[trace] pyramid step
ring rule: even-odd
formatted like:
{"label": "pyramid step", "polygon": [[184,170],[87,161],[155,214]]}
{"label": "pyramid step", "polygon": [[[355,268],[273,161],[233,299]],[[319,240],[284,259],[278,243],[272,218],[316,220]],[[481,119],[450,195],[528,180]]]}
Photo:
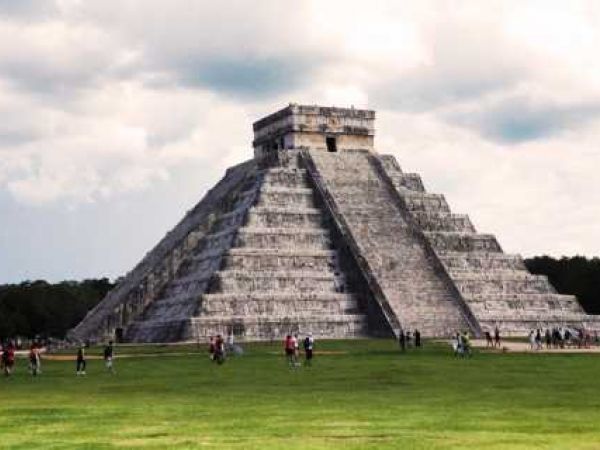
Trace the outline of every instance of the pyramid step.
{"label": "pyramid step", "polygon": [[530,311],[540,314],[545,312],[549,313],[553,311],[568,311],[578,313],[584,312],[574,296],[549,293],[506,294],[493,293],[495,294],[463,294],[463,296],[473,311],[480,310],[515,311],[515,312]]}
{"label": "pyramid step", "polygon": [[436,250],[436,253],[451,274],[474,270],[526,270],[523,260],[521,256],[495,252],[476,251],[466,252],[460,252]]}
{"label": "pyramid step", "polygon": [[215,273],[214,282],[214,292],[253,292],[260,291],[313,292],[337,292],[344,287],[343,280],[336,278],[331,272],[289,271],[260,271],[260,272],[226,270]]}
{"label": "pyramid step", "polygon": [[270,186],[301,188],[309,187],[307,179],[307,175],[305,169],[281,168],[272,168],[265,171],[264,180],[265,185]]}
{"label": "pyramid step", "polygon": [[206,340],[210,337],[218,334],[225,335],[232,331],[242,339],[249,340],[279,340],[287,334],[297,334],[301,336],[312,333],[315,338],[348,338],[365,336],[368,330],[366,316],[358,314],[350,314],[328,315],[319,314],[305,317],[285,316],[225,316],[195,317],[190,320],[189,329],[189,339],[200,340]]}
{"label": "pyramid step", "polygon": [[335,267],[336,252],[331,250],[318,250],[302,251],[271,249],[257,249],[239,248],[230,250],[224,259],[223,267],[227,269],[246,270],[275,270],[279,269],[302,270],[330,270]]}
{"label": "pyramid step", "polygon": [[440,212],[450,213],[450,209],[448,204],[442,194],[429,193],[406,190],[399,190],[400,195],[404,200],[409,211]]}
{"label": "pyramid step", "polygon": [[262,207],[288,207],[292,205],[301,209],[310,208],[314,208],[315,204],[312,188],[303,188],[271,187],[261,190],[258,201],[257,206]]}
{"label": "pyramid step", "polygon": [[463,295],[480,294],[524,294],[537,293],[546,294],[555,293],[555,291],[548,281],[546,277],[523,274],[523,276],[516,276],[519,272],[515,272],[512,277],[494,277],[493,274],[488,274],[478,277],[460,279],[454,278],[454,282]]}
{"label": "pyramid step", "polygon": [[235,247],[294,249],[301,249],[305,250],[312,249],[330,249],[331,243],[328,231],[318,228],[268,228],[244,227],[240,229],[235,242]]}
{"label": "pyramid step", "polygon": [[277,207],[253,207],[248,214],[247,226],[252,227],[322,227],[323,216],[320,210],[315,208],[300,208],[291,206],[287,208]]}
{"label": "pyramid step", "polygon": [[442,212],[432,212],[416,211],[411,214],[413,218],[423,231],[439,231],[462,232],[474,233],[475,229],[467,215]]}
{"label": "pyramid step", "polygon": [[168,319],[160,318],[153,320],[135,321],[128,325],[125,334],[126,342],[157,343],[163,343],[176,341],[180,341],[189,328],[189,323],[190,319],[189,316],[184,318]]}
{"label": "pyramid step", "polygon": [[393,179],[395,186],[399,189],[407,189],[411,191],[422,192],[426,192],[421,178],[419,174],[413,173],[405,173]]}
{"label": "pyramid step", "polygon": [[501,252],[501,249],[495,237],[490,234],[480,234],[453,232],[428,231],[424,231],[425,235],[435,250],[462,252],[482,251],[491,252]]}
{"label": "pyramid step", "polygon": [[269,293],[252,293],[238,294],[227,293],[205,294],[202,298],[200,316],[273,316],[277,317],[286,316],[302,317],[318,314],[341,314],[356,313],[358,308],[356,299],[353,295],[345,294],[321,293],[309,294],[299,292],[291,293]]}

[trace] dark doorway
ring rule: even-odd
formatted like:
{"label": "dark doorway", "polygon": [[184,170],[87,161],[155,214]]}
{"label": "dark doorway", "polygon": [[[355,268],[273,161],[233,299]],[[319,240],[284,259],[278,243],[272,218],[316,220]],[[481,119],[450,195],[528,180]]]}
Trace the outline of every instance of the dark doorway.
{"label": "dark doorway", "polygon": [[336,138],[334,137],[326,137],[326,141],[327,151],[330,152],[337,152],[337,147]]}

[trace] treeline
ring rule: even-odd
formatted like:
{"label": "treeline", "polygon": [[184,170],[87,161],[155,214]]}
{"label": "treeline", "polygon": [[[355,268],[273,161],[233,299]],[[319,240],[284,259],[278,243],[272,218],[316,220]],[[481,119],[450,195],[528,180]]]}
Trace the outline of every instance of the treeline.
{"label": "treeline", "polygon": [[600,314],[600,258],[593,258],[589,259],[581,256],[569,257],[564,257],[557,259],[547,256],[543,256],[524,260],[527,267],[533,274],[542,274],[548,276],[549,280],[559,293],[576,295],[578,299],[587,313],[596,314]]}
{"label": "treeline", "polygon": [[29,338],[42,337],[64,338],[68,330],[73,327],[84,317],[88,310],[98,303],[114,285],[106,278],[77,281],[66,281],[54,284],[43,281],[28,281],[18,284],[0,285],[0,339],[18,336]]}

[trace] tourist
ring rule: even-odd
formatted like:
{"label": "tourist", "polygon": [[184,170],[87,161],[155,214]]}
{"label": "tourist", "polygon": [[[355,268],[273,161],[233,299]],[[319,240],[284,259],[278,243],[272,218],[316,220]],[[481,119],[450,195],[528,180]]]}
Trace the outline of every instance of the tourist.
{"label": "tourist", "polygon": [[40,356],[38,346],[34,343],[30,346],[29,358],[29,362],[30,372],[32,376],[37,376],[40,371]]}
{"label": "tourist", "polygon": [[470,339],[468,334],[465,330],[461,336],[462,357],[471,357],[472,355]]}
{"label": "tourist", "polygon": [[501,345],[501,340],[500,331],[498,326],[495,327],[494,336],[495,342],[495,346],[500,347]]}
{"label": "tourist", "polygon": [[104,356],[105,366],[108,372],[112,374],[116,373],[115,372],[113,366],[113,352],[114,354],[113,345],[113,341],[109,341],[107,346],[105,346],[104,351]]}
{"label": "tourist", "polygon": [[294,345],[292,336],[288,333],[284,342],[284,348],[289,367],[294,367]]}
{"label": "tourist", "polygon": [[545,338],[546,348],[549,349],[551,348],[552,344],[552,335],[550,329],[546,328],[545,333]]}
{"label": "tourist", "polygon": [[294,351],[293,355],[294,363],[295,367],[300,365],[299,360],[299,343],[298,334],[294,334],[293,339],[292,337]]}
{"label": "tourist", "polygon": [[406,348],[406,346],[405,335],[403,331],[400,331],[399,336],[398,334],[399,345],[401,349],[402,352],[405,352]]}
{"label": "tourist", "polygon": [[409,347],[410,347],[411,343],[411,335],[410,331],[407,331],[406,334],[406,346]]}
{"label": "tourist", "polygon": [[233,353],[234,351],[234,335],[232,330],[231,330],[228,335],[227,340],[227,350],[229,353]]}
{"label": "tourist", "polygon": [[594,331],[594,341],[595,345],[600,345],[600,338],[597,331]]}
{"label": "tourist", "polygon": [[453,338],[451,343],[455,357],[461,356],[462,352],[461,340],[460,335],[461,334],[457,333],[456,334]]}
{"label": "tourist", "polygon": [[421,334],[419,330],[415,328],[414,333],[415,343],[415,347],[420,348],[421,346]]}
{"label": "tourist", "polygon": [[223,337],[219,334],[216,338],[215,343],[215,360],[219,365],[224,363],[225,359],[225,345]]}
{"label": "tourist", "polygon": [[552,340],[553,346],[554,348],[558,348],[560,344],[560,338],[561,340],[559,329],[556,327],[554,327],[552,333]]}
{"label": "tourist", "polygon": [[485,332],[486,343],[486,347],[494,347],[494,343],[490,332],[491,331],[487,330]]}
{"label": "tourist", "polygon": [[83,344],[81,344],[78,349],[76,363],[76,372],[77,376],[82,375],[86,375],[86,367],[85,348]]}
{"label": "tourist", "polygon": [[535,338],[536,350],[541,350],[542,348],[542,342],[541,329],[538,328],[536,332]]}
{"label": "tourist", "polygon": [[214,361],[215,359],[216,349],[215,338],[214,336],[210,336],[209,341],[209,357],[211,361]]}
{"label": "tourist", "polygon": [[2,366],[5,376],[10,376],[13,371],[15,360],[15,349],[13,343],[9,342],[3,349],[2,354]]}
{"label": "tourist", "polygon": [[314,343],[314,339],[312,335],[312,333],[308,333],[308,334],[304,340],[303,347],[304,345],[305,357],[305,365],[310,366],[312,365],[313,353]]}
{"label": "tourist", "polygon": [[535,341],[535,334],[533,330],[530,330],[528,337],[528,339],[530,346],[530,350],[534,350],[536,346]]}

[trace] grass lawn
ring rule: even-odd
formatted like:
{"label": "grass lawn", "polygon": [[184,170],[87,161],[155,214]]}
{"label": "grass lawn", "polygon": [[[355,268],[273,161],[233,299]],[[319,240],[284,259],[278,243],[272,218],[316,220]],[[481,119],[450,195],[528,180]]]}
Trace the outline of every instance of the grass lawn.
{"label": "grass lawn", "polygon": [[[429,343],[422,350],[400,354],[391,340],[350,341],[318,342],[317,350],[327,350],[328,354],[317,354],[313,367],[290,370],[280,354],[280,345],[248,345],[244,356],[230,359],[222,366],[211,364],[204,349],[200,354],[194,346],[159,348],[117,348],[117,354],[133,353],[139,356],[116,359],[117,376],[106,375],[101,361],[89,360],[87,377],[75,377],[73,361],[43,361],[43,374],[35,380],[26,372],[24,359],[19,361],[16,375],[8,379],[0,378],[0,448],[168,448],[309,449],[316,448],[373,449],[415,448],[420,449],[457,448],[499,449],[508,448],[535,449],[541,448],[600,449],[600,356],[591,354],[570,355],[504,354],[477,353],[471,360],[455,360],[446,346]],[[151,357],[154,351],[162,351],[165,356]]]}

